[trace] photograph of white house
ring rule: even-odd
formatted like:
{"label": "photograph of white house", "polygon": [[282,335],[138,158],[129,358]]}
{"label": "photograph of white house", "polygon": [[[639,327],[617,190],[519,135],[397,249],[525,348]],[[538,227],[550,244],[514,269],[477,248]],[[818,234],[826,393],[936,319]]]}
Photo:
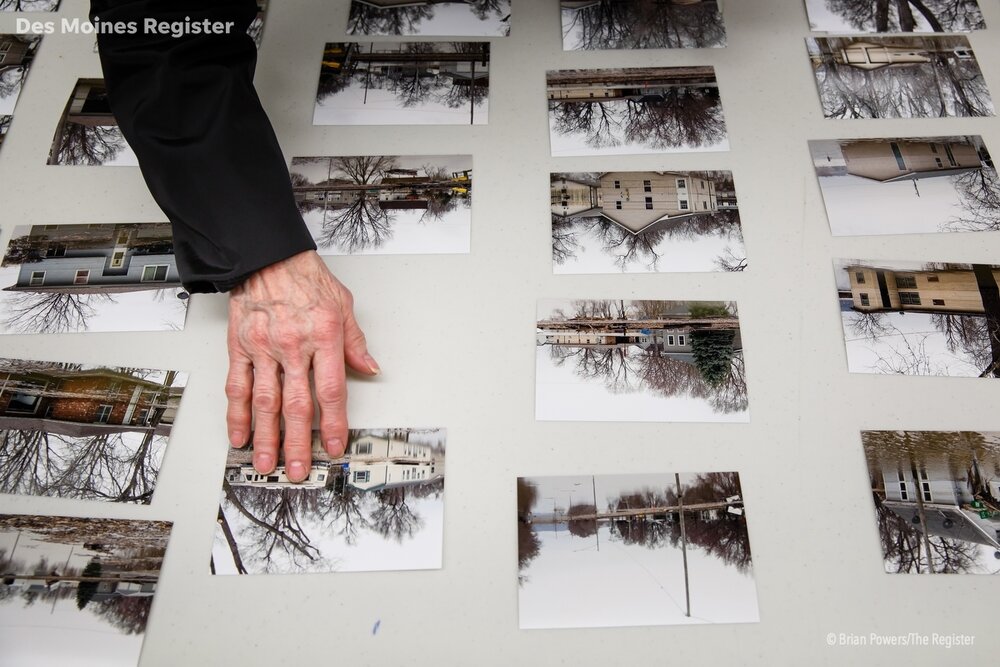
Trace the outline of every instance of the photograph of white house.
{"label": "photograph of white house", "polygon": [[868,235],[1000,230],[1000,182],[990,154],[980,136],[951,136],[946,137],[856,139],[809,141],[810,150],[833,235]]}
{"label": "photograph of white house", "polygon": [[147,624],[157,618],[154,601],[172,526],[171,522],[53,516],[0,514],[0,663],[7,665],[35,665],[135,667],[139,662]]}
{"label": "photograph of white house", "polygon": [[129,223],[123,224],[38,225],[15,227],[0,266],[0,334],[57,333],[96,331],[142,331],[182,329],[186,318],[188,293],[182,287],[176,264],[170,223]]}
{"label": "photograph of white house", "polygon": [[524,629],[575,628],[715,624],[759,622],[759,612],[745,505],[738,472],[731,472],[521,477],[517,479],[518,587],[519,628]]}
{"label": "photograph of white house", "polygon": [[1000,432],[923,431],[865,431],[861,434],[869,475],[886,572],[912,574],[1000,574]]}
{"label": "photograph of white house", "polygon": [[296,202],[321,254],[335,255],[356,254],[441,254],[468,253],[470,249],[473,180],[472,157],[468,155],[452,156],[376,156],[298,157],[291,161],[291,176]]}
{"label": "photograph of white house", "polygon": [[986,25],[977,0],[904,0],[892,2],[885,0],[804,0],[812,31],[839,33],[945,33],[966,32],[985,29]]}
{"label": "photograph of white house", "polygon": [[489,103],[490,44],[486,42],[366,42],[362,43],[327,43],[324,48],[313,119],[313,125],[484,125],[488,123]]}
{"label": "photograph of white house", "polygon": [[714,67],[708,66],[688,66],[548,71],[546,75],[551,150],[553,157],[716,151],[729,150],[728,136]]}
{"label": "photograph of white house", "polygon": [[615,172],[554,173],[550,175],[550,188],[553,267],[556,274],[647,272],[743,271],[747,265],[740,218],[732,174],[726,171],[698,172]]}
{"label": "photograph of white house", "polygon": [[510,30],[511,0],[352,0],[347,33],[354,35],[456,36],[481,37],[508,36]]}
{"label": "photograph of white house", "polygon": [[825,118],[917,118],[994,116],[994,106],[985,80],[967,38],[963,36],[903,36],[819,37],[806,39],[807,50],[817,83],[822,108]]}
{"label": "photograph of white house", "polygon": [[125,139],[111,110],[107,97],[107,91],[103,79],[79,79],[74,87],[55,132],[47,164],[52,165],[93,166],[138,166],[137,158]]}
{"label": "photograph of white house", "polygon": [[439,569],[442,561],[446,431],[439,428],[400,428],[350,431],[347,449],[342,457],[332,459],[322,446],[319,431],[313,433],[313,464],[307,479],[300,483],[289,482],[280,454],[277,467],[269,474],[258,473],[252,465],[253,445],[228,451],[218,523],[211,561],[212,574],[261,574]]}
{"label": "photograph of white house", "polygon": [[749,412],[744,355],[736,303],[714,302],[549,299],[538,301],[536,332],[536,420],[547,421],[727,422],[749,422]]}
{"label": "photograph of white house", "polygon": [[563,50],[579,50],[694,48],[725,47],[726,33],[720,1],[712,0],[560,0],[563,44]]}
{"label": "photograph of white house", "polygon": [[186,373],[149,369],[94,366],[85,364],[0,358],[0,493],[146,504],[152,500],[164,454],[187,380]]}
{"label": "photograph of white house", "polygon": [[1000,266],[941,262],[927,263],[842,259],[835,261],[836,280],[850,372],[862,373],[998,378],[1000,374]]}

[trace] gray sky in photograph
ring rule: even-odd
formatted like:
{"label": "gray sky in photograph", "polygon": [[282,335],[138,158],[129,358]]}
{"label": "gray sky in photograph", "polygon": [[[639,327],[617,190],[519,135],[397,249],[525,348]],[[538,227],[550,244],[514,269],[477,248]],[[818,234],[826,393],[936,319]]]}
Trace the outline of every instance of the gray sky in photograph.
{"label": "gray sky in photograph", "polygon": [[13,92],[12,94],[5,96],[0,96],[0,115],[12,115],[21,90],[21,86],[18,86]]}
{"label": "gray sky in photograph", "polygon": [[[364,83],[353,81],[345,90],[327,97],[315,105],[313,125],[427,125],[432,124],[455,125],[470,125],[470,108],[467,104],[457,109],[448,108],[444,103],[428,102],[403,108],[394,92],[383,89],[370,88],[366,104],[364,100]],[[485,90],[487,98],[475,106],[474,125],[484,125],[488,123],[488,94]]]}
{"label": "gray sky in photograph", "polygon": [[[510,13],[509,2],[507,9],[498,16],[493,13],[484,21],[475,16],[468,5],[461,3],[434,6],[434,16],[429,19],[420,21],[415,32],[405,34],[409,35],[432,36],[505,36],[505,24],[501,19]],[[355,33],[360,35],[365,33]]]}
{"label": "gray sky in photograph", "polygon": [[618,145],[599,148],[594,148],[588,145],[585,140],[585,134],[581,133],[562,134],[556,131],[555,120],[551,112],[549,116],[551,151],[553,157],[604,155],[662,154],[669,153],[706,152],[728,151],[730,147],[727,135],[715,145],[693,147],[689,146],[681,146],[670,148],[654,148],[637,143],[622,143]]}
{"label": "gray sky in photograph", "polygon": [[102,166],[120,166],[133,167],[138,166],[138,159],[131,147],[126,141],[124,147],[120,153],[112,160],[105,162]]}
{"label": "gray sky in photograph", "polygon": [[541,544],[539,555],[521,572],[525,580],[519,591],[519,620],[521,628],[613,627],[651,625],[752,622],[759,621],[756,586],[752,576],[743,574],[697,547],[689,546],[687,551],[692,617],[686,617],[683,556],[681,549],[668,546],[653,549],[637,544],[627,545],[611,539],[609,526],[603,522],[599,527],[600,547],[598,552],[595,537],[578,538],[564,532],[536,532]]}
{"label": "gray sky in photograph", "polygon": [[[554,498],[561,509],[565,510],[571,504],[589,504],[593,502],[595,489],[596,493],[598,510],[606,510],[609,500],[628,493],[641,491],[648,488],[662,492],[667,489],[676,490],[675,477],[673,471],[663,473],[650,473],[611,475],[580,475],[533,477],[523,478],[538,490],[536,503],[531,510],[536,514],[547,514],[552,512]],[[699,473],[679,473],[681,485],[685,488],[695,480]]]}

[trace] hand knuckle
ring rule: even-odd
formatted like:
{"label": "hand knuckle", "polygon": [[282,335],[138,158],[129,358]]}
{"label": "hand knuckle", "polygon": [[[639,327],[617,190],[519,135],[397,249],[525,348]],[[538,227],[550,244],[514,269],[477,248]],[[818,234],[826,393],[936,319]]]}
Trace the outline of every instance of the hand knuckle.
{"label": "hand knuckle", "polygon": [[286,416],[298,417],[302,418],[311,417],[313,405],[311,397],[307,395],[297,393],[286,396],[284,404],[284,412]]}
{"label": "hand knuckle", "polygon": [[253,396],[253,407],[257,412],[272,413],[278,412],[281,402],[280,397],[272,390],[261,390],[255,392]]}
{"label": "hand knuckle", "polygon": [[228,399],[235,401],[246,400],[251,394],[250,389],[244,381],[231,379],[225,383],[225,394]]}

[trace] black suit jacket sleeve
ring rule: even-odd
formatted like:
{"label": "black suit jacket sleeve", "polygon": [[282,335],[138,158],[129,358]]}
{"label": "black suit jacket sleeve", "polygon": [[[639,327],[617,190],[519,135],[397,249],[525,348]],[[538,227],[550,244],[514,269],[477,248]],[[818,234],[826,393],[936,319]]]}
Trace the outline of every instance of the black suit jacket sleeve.
{"label": "black suit jacket sleeve", "polygon": [[[98,44],[111,106],[123,134],[136,155],[151,194],[172,222],[177,263],[186,287],[193,292],[227,291],[257,270],[315,246],[295,205],[288,173],[278,142],[252,84],[257,52],[245,31],[256,14],[255,0],[91,0],[91,18],[101,22],[136,22],[138,34],[99,34]],[[230,21],[235,24],[229,34],[173,36],[146,33],[143,28],[146,17],[164,21]]]}

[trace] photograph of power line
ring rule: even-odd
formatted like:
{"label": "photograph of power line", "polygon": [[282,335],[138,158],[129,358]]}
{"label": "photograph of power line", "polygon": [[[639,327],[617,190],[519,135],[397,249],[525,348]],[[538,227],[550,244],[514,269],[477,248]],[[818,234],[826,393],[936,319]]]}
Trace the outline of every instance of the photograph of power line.
{"label": "photograph of power line", "polygon": [[519,620],[521,629],[605,627],[758,622],[759,616],[745,506],[738,472],[707,472],[517,478],[517,509]]}
{"label": "photograph of power line", "polygon": [[510,30],[511,0],[352,0],[347,33],[356,35],[456,36],[483,37],[508,36]]}
{"label": "photograph of power line", "polygon": [[564,50],[654,49],[724,47],[726,43],[726,33],[720,3],[716,0],[596,0],[560,0]]}
{"label": "photograph of power line", "polygon": [[985,29],[985,22],[977,0],[804,0],[812,31],[843,33],[923,33],[927,32],[944,33],[965,32]]}
{"label": "photograph of power line", "polygon": [[871,483],[879,537],[883,552],[885,571],[889,573],[924,574],[955,573],[978,574],[1000,574],[1000,432],[920,431],[864,431],[861,435]]}

